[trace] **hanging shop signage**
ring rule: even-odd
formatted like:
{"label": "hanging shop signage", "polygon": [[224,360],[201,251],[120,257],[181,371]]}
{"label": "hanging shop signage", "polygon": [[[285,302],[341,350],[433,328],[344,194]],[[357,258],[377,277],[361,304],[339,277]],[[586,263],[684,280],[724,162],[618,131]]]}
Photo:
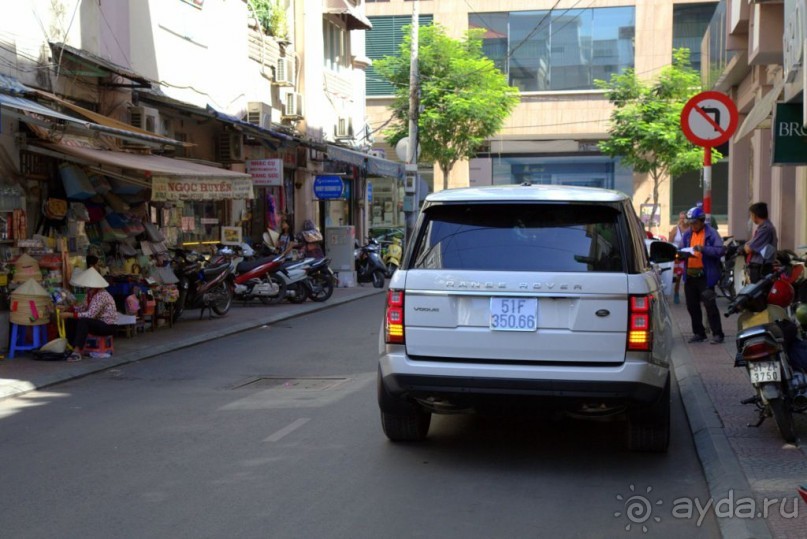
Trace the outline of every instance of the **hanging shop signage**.
{"label": "hanging shop signage", "polygon": [[807,165],[807,129],[802,125],[803,103],[776,103],[772,129],[773,139],[772,165]]}
{"label": "hanging shop signage", "polygon": [[344,182],[340,176],[328,175],[316,175],[313,187],[315,196],[320,200],[333,200],[343,198],[344,192]]}
{"label": "hanging shop signage", "polygon": [[246,171],[252,176],[253,185],[258,186],[282,186],[283,178],[283,159],[258,159],[256,160],[250,160],[246,161]]}
{"label": "hanging shop signage", "polygon": [[172,178],[155,175],[152,179],[152,201],[204,200],[254,199],[251,179],[234,179],[220,180],[196,178],[192,179],[184,178]]}

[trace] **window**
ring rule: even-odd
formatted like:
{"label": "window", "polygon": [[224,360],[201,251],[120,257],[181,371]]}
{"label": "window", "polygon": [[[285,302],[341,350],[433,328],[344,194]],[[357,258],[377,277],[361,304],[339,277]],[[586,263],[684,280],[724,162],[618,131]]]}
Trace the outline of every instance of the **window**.
{"label": "window", "polygon": [[413,268],[541,272],[624,272],[618,234],[619,210],[613,207],[590,204],[567,204],[527,203],[493,204],[436,205],[426,212],[422,235],[418,238],[413,259]]}
{"label": "window", "polygon": [[634,66],[635,9],[631,7],[575,9],[474,14],[469,15],[469,27],[484,29],[483,50],[499,69],[508,75],[510,84],[516,86],[522,91],[553,91],[591,89],[597,79],[608,80],[612,74]]}
{"label": "window", "polygon": [[[373,27],[371,31],[365,31],[366,49],[366,54],[370,59],[375,60],[388,56],[394,56],[399,54],[400,46],[403,40],[403,31],[405,26],[411,25],[411,16],[386,16],[382,17],[370,17]],[[390,95],[394,93],[394,88],[370,66],[366,70],[366,96]],[[419,26],[426,26],[432,23],[433,16],[420,14],[419,19]]]}
{"label": "window", "polygon": [[701,43],[711,19],[715,13],[716,3],[705,3],[703,4],[695,4],[675,5],[673,11],[673,49],[688,48],[691,52],[691,63],[693,68],[700,73],[701,67]]}
{"label": "window", "polygon": [[348,61],[349,53],[348,33],[345,28],[330,20],[323,20],[324,42],[324,65],[326,69],[336,72],[346,71],[349,67]]}

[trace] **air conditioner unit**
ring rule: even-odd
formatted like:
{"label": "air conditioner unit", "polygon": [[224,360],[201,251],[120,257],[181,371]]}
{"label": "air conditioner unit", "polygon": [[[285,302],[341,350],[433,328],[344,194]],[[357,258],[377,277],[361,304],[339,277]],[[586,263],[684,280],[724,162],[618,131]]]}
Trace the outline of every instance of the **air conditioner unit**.
{"label": "air conditioner unit", "polygon": [[382,149],[371,149],[369,153],[371,156],[384,159],[386,158],[386,154],[384,150]]}
{"label": "air conditioner unit", "polygon": [[282,86],[293,86],[295,79],[295,61],[293,57],[282,57],[277,60],[275,72],[275,84]]}
{"label": "air conditioner unit", "polygon": [[283,119],[299,119],[303,117],[303,97],[300,93],[294,92],[289,92],[285,97],[283,108]]}
{"label": "air conditioner unit", "polygon": [[272,108],[269,104],[262,102],[248,102],[247,111],[247,121],[262,128],[267,129],[271,129]]}
{"label": "air conditioner unit", "polygon": [[353,138],[353,133],[352,122],[350,118],[346,117],[339,117],[336,123],[335,130],[335,136],[338,138]]}
{"label": "air conditioner unit", "polygon": [[151,107],[139,106],[130,107],[130,124],[141,129],[157,134],[160,134],[161,127],[159,111]]}
{"label": "air conditioner unit", "polygon": [[244,152],[243,137],[240,133],[228,132],[229,133],[224,133],[219,136],[217,146],[219,161],[225,162],[244,161]]}

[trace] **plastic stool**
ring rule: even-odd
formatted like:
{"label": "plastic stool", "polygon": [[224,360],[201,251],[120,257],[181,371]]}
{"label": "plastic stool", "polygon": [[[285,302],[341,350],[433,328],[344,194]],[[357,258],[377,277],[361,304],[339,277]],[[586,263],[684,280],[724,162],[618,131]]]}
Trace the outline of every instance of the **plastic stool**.
{"label": "plastic stool", "polygon": [[[8,359],[14,359],[16,352],[37,350],[47,342],[47,325],[24,326],[12,322]],[[30,327],[30,341],[28,340],[29,334]]]}
{"label": "plastic stool", "polygon": [[98,353],[107,353],[112,354],[114,351],[113,336],[96,336],[92,334],[88,335],[83,349],[83,353],[97,352]]}

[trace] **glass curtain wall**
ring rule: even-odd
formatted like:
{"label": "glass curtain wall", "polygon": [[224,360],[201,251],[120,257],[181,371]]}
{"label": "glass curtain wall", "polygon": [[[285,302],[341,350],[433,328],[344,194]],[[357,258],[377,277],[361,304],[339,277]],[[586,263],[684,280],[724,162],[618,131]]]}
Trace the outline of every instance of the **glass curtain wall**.
{"label": "glass curtain wall", "polygon": [[634,65],[635,7],[616,7],[588,9],[561,9],[542,11],[527,11],[503,13],[476,13],[469,15],[469,27],[483,29],[483,51],[508,76],[510,84],[519,88],[522,92],[537,91],[559,91],[592,89],[596,79],[608,80],[612,74],[621,72]]}

